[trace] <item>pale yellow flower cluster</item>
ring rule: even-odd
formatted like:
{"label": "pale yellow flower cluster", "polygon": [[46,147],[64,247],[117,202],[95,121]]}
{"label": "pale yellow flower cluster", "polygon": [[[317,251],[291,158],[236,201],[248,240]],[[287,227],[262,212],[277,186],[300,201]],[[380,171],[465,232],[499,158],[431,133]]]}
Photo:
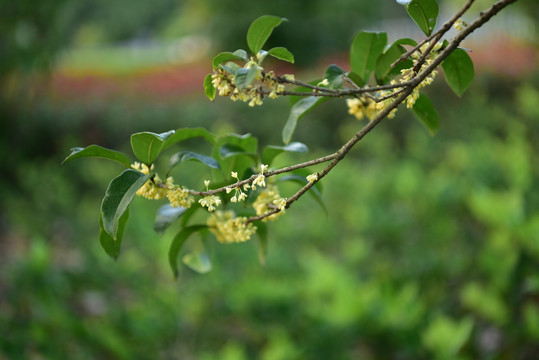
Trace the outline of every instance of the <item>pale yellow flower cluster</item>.
{"label": "pale yellow flower cluster", "polygon": [[169,189],[167,192],[167,197],[172,207],[182,207],[189,208],[195,200],[192,195],[191,197],[188,190],[180,186],[174,189]]}
{"label": "pale yellow flower cluster", "polygon": [[318,173],[315,173],[308,175],[306,178],[308,182],[312,183],[318,180]]}
{"label": "pale yellow flower cluster", "polygon": [[265,222],[269,220],[275,221],[279,216],[283,214],[285,209],[286,204],[286,200],[281,197],[277,186],[268,183],[268,187],[261,191],[253,204],[253,207],[257,215],[262,215],[274,209],[270,208],[271,207],[277,206],[281,211],[264,218],[262,221]]}
{"label": "pale yellow flower cluster", "polygon": [[247,223],[247,219],[244,217],[235,217],[235,213],[232,211],[222,211],[218,210],[209,217],[206,224],[209,226],[209,230],[215,235],[218,241],[225,244],[243,242],[248,241],[257,229],[252,223]]}
{"label": "pale yellow flower cluster", "polygon": [[349,114],[353,115],[359,120],[363,119],[363,117],[367,117],[371,120],[377,115],[378,111],[377,103],[370,99],[365,97],[359,98],[350,98],[346,99]]}
{"label": "pale yellow flower cluster", "polygon": [[[285,86],[275,81],[275,75],[273,71],[263,74],[263,68],[254,61],[252,58],[251,61],[247,62],[244,68],[249,69],[253,67],[257,67],[257,72],[254,80],[259,83],[254,83],[243,89],[237,88],[234,75],[227,72],[220,68],[216,70],[212,76],[212,84],[217,90],[218,96],[223,96],[230,97],[231,100],[238,101],[249,102],[249,106],[252,107],[263,104],[263,88],[267,88],[269,92],[268,97],[273,99],[279,96],[277,95],[285,90]],[[293,79],[293,75],[284,75],[285,78]]]}
{"label": "pale yellow flower cluster", "polygon": [[[406,105],[408,109],[411,109],[414,105],[416,101],[419,96],[419,90],[429,85],[431,85],[439,71],[433,70],[413,91],[406,99]],[[425,59],[418,72],[420,72],[426,68],[431,65],[438,53],[442,46],[442,42],[437,42],[433,47],[431,51]],[[430,45],[430,43],[428,42],[420,47],[419,51],[414,52],[411,56],[413,58],[413,62],[414,68],[417,64],[417,62]],[[405,82],[410,80],[415,74],[412,68],[401,70],[402,77],[400,82]]]}
{"label": "pale yellow flower cluster", "polygon": [[461,31],[467,26],[467,23],[461,19],[459,17],[458,21],[457,19],[453,25],[453,26],[456,30]]}
{"label": "pale yellow flower cluster", "polygon": [[[228,194],[234,190],[235,192],[234,196],[229,200],[234,203],[243,201],[247,198],[247,194],[241,190],[241,187],[237,186],[235,187],[227,187],[226,189],[226,193]],[[239,178],[237,172],[231,171],[231,176],[239,181]],[[250,188],[250,184],[244,184],[244,189],[245,191]]]}
{"label": "pale yellow flower cluster", "polygon": [[[173,185],[173,178],[171,177],[167,178],[166,182],[162,181],[156,173],[152,179],[148,180],[144,185],[137,190],[136,195],[152,200],[156,200],[163,199],[167,196],[168,187]],[[154,170],[154,166],[149,167],[145,164],[136,162],[130,166],[134,169],[146,175],[150,174],[150,172]]]}
{"label": "pale yellow flower cluster", "polygon": [[267,170],[268,166],[263,164],[261,166],[261,171],[257,177],[256,177],[251,186],[252,190],[256,190],[256,186],[265,187],[266,185],[265,181],[265,177],[264,172]]}

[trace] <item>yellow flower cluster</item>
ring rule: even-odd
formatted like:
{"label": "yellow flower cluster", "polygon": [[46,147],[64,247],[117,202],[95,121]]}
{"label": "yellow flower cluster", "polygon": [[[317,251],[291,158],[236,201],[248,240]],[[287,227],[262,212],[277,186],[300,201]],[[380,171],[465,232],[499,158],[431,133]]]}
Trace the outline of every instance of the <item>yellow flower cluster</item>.
{"label": "yellow flower cluster", "polygon": [[[168,187],[173,186],[173,177],[168,177],[165,183],[162,181],[156,173],[152,179],[148,180],[144,185],[137,190],[136,195],[152,200],[156,200],[163,199],[167,196]],[[136,162],[130,166],[134,169],[146,175],[150,174],[150,172],[154,170],[154,166],[149,167],[145,164]]]}
{"label": "yellow flower cluster", "polygon": [[308,182],[312,183],[318,180],[318,173],[315,173],[308,175],[306,178]]}
{"label": "yellow flower cluster", "polygon": [[268,166],[263,164],[261,166],[261,171],[257,177],[256,177],[251,186],[252,190],[256,190],[256,186],[265,187],[266,185],[265,181],[265,177],[264,172],[267,170]]}
{"label": "yellow flower cluster", "polygon": [[[419,96],[419,90],[431,84],[438,73],[438,70],[433,70],[413,91],[406,99],[406,105],[408,109],[411,109],[414,105],[416,101]],[[425,59],[419,70],[419,73],[427,67],[431,65],[438,53],[442,46],[442,42],[437,42],[433,47],[431,51]],[[428,48],[430,45],[429,41],[420,47],[419,51],[414,52],[411,56],[413,60],[413,67],[416,66],[418,61],[422,55]],[[401,70],[402,77],[400,82],[405,82],[410,80],[415,74],[412,68],[411,68]]]}
{"label": "yellow flower cluster", "polygon": [[363,119],[363,117],[367,117],[371,120],[375,117],[378,112],[377,105],[374,101],[370,99],[365,97],[359,98],[350,98],[346,99],[349,114],[353,115],[359,120]]}
{"label": "yellow flower cluster", "polygon": [[194,202],[193,196],[190,196],[188,190],[180,186],[174,189],[169,189],[167,192],[167,197],[172,207],[182,207],[189,208]]}
{"label": "yellow flower cluster", "polygon": [[[233,191],[234,189],[235,193],[234,196],[229,200],[234,203],[243,201],[247,198],[247,194],[241,190],[242,189],[238,186],[234,187],[228,187],[226,188],[226,192],[227,194]],[[231,171],[231,176],[239,181],[239,178],[237,172]],[[244,185],[244,190],[246,190],[250,188],[250,187],[249,183]]]}
{"label": "yellow flower cluster", "polygon": [[[259,83],[251,84],[244,89],[240,89],[236,86],[234,74],[229,74],[221,68],[217,69],[212,76],[212,84],[217,90],[218,95],[230,97],[231,100],[238,101],[249,102],[249,106],[252,107],[263,104],[262,100],[264,92],[263,87],[267,88],[269,92],[268,97],[272,99],[278,97],[278,93],[283,92],[285,89],[284,85],[278,83],[275,79],[275,75],[273,71],[267,73],[263,73],[263,68],[254,61],[252,58],[251,61],[247,62],[244,68],[249,69],[253,67],[257,67],[257,72],[254,79]],[[285,77],[293,79],[293,75],[285,75]]]}
{"label": "yellow flower cluster", "polygon": [[467,23],[461,19],[459,17],[458,21],[457,19],[453,25],[456,30],[461,31],[467,26]]}
{"label": "yellow flower cluster", "polygon": [[261,220],[265,222],[268,220],[274,220],[284,213],[285,208],[286,204],[286,200],[281,197],[276,185],[268,184],[267,188],[261,191],[253,204],[253,207],[257,215],[262,215],[272,210],[276,205],[281,211],[277,213],[271,215]]}
{"label": "yellow flower cluster", "polygon": [[216,237],[218,241],[225,244],[243,242],[248,241],[257,229],[252,223],[247,223],[247,219],[244,217],[235,217],[234,211],[222,211],[218,210],[208,218],[207,223],[209,229]]}

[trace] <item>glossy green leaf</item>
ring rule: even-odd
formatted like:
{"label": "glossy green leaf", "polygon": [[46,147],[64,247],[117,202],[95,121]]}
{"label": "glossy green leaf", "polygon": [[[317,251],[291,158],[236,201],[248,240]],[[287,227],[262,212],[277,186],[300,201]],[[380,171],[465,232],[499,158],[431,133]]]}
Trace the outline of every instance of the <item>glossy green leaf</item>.
{"label": "glossy green leaf", "polygon": [[447,83],[455,93],[460,97],[470,85],[474,77],[474,66],[471,59],[465,50],[460,49],[456,49],[442,62],[442,66]]}
{"label": "glossy green leaf", "polygon": [[331,89],[336,89],[341,87],[344,81],[342,75],[346,73],[346,71],[340,67],[334,64],[330,64],[326,69],[324,75],[324,79],[328,79],[329,83],[327,87]]}
{"label": "glossy green leaf", "polygon": [[247,169],[258,163],[258,140],[250,134],[239,135],[237,134],[229,134],[218,139],[215,145],[212,153],[212,157],[218,160],[222,170],[227,174],[231,171],[235,171],[241,174]]}
{"label": "glossy green leaf", "polygon": [[115,239],[104,229],[102,217],[100,212],[99,222],[100,226],[99,240],[101,245],[107,254],[115,260],[119,257],[124,230],[128,220],[129,216],[129,209],[127,208],[120,218],[118,224],[118,229],[117,234]]}
{"label": "glossy green leaf", "polygon": [[[216,148],[219,149],[226,144],[235,146],[242,149],[245,152],[252,153],[256,153],[258,149],[258,140],[250,134],[246,134],[241,135],[237,134],[229,134],[225,136],[218,138],[216,144]],[[215,159],[219,155],[219,151],[214,151],[213,156]]]}
{"label": "glossy green leaf", "polygon": [[208,227],[205,225],[195,225],[182,228],[174,238],[169,249],[169,263],[173,272],[175,277],[178,277],[178,272],[177,259],[180,251],[182,247],[186,241],[193,233],[206,229]]}
{"label": "glossy green leaf", "polygon": [[244,89],[248,87],[252,84],[255,79],[258,72],[258,68],[256,65],[249,68],[241,68],[236,71],[234,75],[235,75],[235,83],[238,89]]}
{"label": "glossy green leaf", "polygon": [[172,207],[169,203],[160,207],[157,212],[156,217],[154,224],[154,229],[158,234],[163,235],[173,222],[174,222],[186,212],[189,208],[181,207]]}
{"label": "glossy green leaf", "polygon": [[282,134],[282,139],[284,144],[288,144],[291,140],[297,124],[297,121],[309,111],[319,104],[325,100],[322,97],[310,96],[302,99],[296,102],[292,107],[287,121],[283,129]]}
{"label": "glossy green leaf", "polygon": [[203,155],[190,151],[181,151],[171,156],[168,167],[168,173],[174,167],[179,164],[186,161],[196,161],[204,164],[211,168],[218,169],[220,168],[219,164],[217,160],[211,157]]}
{"label": "glossy green leaf", "polygon": [[172,136],[176,132],[173,130],[167,132],[159,134],[150,132],[142,132],[136,133],[131,136],[131,145],[134,153],[137,158],[142,162],[148,165],[152,164],[156,159],[161,151],[164,147],[165,141]]}
{"label": "glossy green leaf", "polygon": [[221,160],[222,159],[226,159],[235,156],[241,155],[248,156],[252,158],[256,161],[258,157],[257,153],[252,153],[244,151],[242,148],[234,145],[226,144],[219,148],[219,152]]}
{"label": "glossy green leaf", "polygon": [[247,35],[247,41],[249,48],[253,54],[257,54],[260,51],[271,34],[274,28],[281,24],[281,23],[287,19],[279,17],[268,15],[263,15],[252,22],[248,30]]}
{"label": "glossy green leaf", "polygon": [[237,64],[233,62],[226,62],[228,63],[218,65],[220,68],[231,74],[235,74],[239,69],[242,69],[242,67]]}
{"label": "glossy green leaf", "polygon": [[413,107],[412,110],[414,114],[427,129],[432,137],[439,129],[439,118],[438,114],[433,105],[430,99],[424,94],[420,94]]}
{"label": "glossy green leaf", "polygon": [[417,44],[418,43],[414,40],[410,38],[402,38],[394,41],[392,45],[403,45],[416,46]]}
{"label": "glossy green leaf", "polygon": [[271,145],[267,146],[263,149],[262,156],[262,163],[264,164],[271,165],[275,157],[284,152],[289,152],[304,153],[308,152],[308,148],[305,144],[298,142],[293,142],[283,146],[277,146]]}
{"label": "glossy green leaf", "polygon": [[384,83],[384,79],[387,77],[391,70],[391,66],[399,57],[407,51],[400,45],[396,44],[392,44],[378,59],[376,65],[375,76],[377,83],[381,84]]}
{"label": "glossy green leaf", "polygon": [[[365,83],[361,76],[356,73],[352,71],[347,74],[347,77],[358,86],[360,87],[364,85],[365,85]],[[351,87],[350,85],[347,86]]]}
{"label": "glossy green leaf", "polygon": [[407,12],[414,21],[427,36],[431,34],[436,25],[436,23],[439,11],[438,5],[435,0],[413,0],[406,4],[405,3]]}
{"label": "glossy green leaf", "polygon": [[103,222],[103,228],[113,239],[117,239],[120,218],[127,209],[134,197],[138,189],[149,179],[151,175],[145,175],[133,169],[126,169],[117,177],[112,180],[107,189],[101,205],[101,214]]}
{"label": "glossy green leaf", "polygon": [[[316,183],[315,186],[311,187],[308,192],[313,198],[320,206],[326,215],[327,217],[328,212],[319,190],[316,186]],[[287,175],[280,178],[279,181],[292,181],[297,183],[303,186],[307,184],[308,182],[305,177],[299,175],[293,174],[289,175]]]}
{"label": "glossy green leaf", "polygon": [[85,148],[77,147],[71,149],[71,153],[62,163],[75,159],[85,157],[94,157],[107,159],[112,160],[119,162],[128,168],[130,167],[130,161],[128,157],[124,154],[120,152],[104,148],[100,146],[96,145],[91,145]]}
{"label": "glossy green leaf", "polygon": [[211,144],[215,144],[215,136],[204,128],[180,128],[175,130],[174,134],[168,137],[163,146],[162,150],[163,150],[177,143],[185,140],[199,137],[203,138]]}
{"label": "glossy green leaf", "polygon": [[201,251],[189,253],[183,256],[182,261],[185,265],[196,272],[200,274],[204,274],[209,272],[212,270],[212,266],[210,258],[206,250]]}
{"label": "glossy green leaf", "polygon": [[213,58],[212,64],[214,71],[221,64],[231,61],[238,60],[247,61],[245,62],[249,61],[248,53],[244,50],[240,49],[233,52],[222,52],[218,54]]}
{"label": "glossy green leaf", "polygon": [[387,34],[383,32],[369,32],[363,31],[356,35],[352,43],[350,54],[350,63],[352,71],[359,75],[362,80],[362,84],[357,85],[362,86],[367,83],[370,75],[376,68],[376,64],[379,56],[382,54],[387,43]]}
{"label": "glossy green leaf", "polygon": [[295,62],[293,54],[287,49],[283,47],[277,47],[270,49],[268,52],[269,55],[278,59],[292,63],[294,63]]}
{"label": "glossy green leaf", "polygon": [[204,91],[209,100],[212,101],[215,99],[216,93],[216,89],[213,84],[212,81],[212,76],[213,75],[209,74],[205,77],[204,82]]}

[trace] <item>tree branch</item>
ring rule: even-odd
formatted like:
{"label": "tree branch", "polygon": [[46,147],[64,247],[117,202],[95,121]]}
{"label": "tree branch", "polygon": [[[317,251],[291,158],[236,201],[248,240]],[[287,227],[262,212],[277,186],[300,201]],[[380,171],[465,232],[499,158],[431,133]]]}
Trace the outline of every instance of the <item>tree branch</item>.
{"label": "tree branch", "polygon": [[[431,64],[409,81],[399,96],[390,104],[378,113],[378,115],[360,130],[335,153],[329,156],[326,161],[332,160],[321,172],[318,172],[318,179],[308,183],[297,192],[286,200],[286,204],[285,209],[287,209],[313,186],[331,171],[347,154],[358,142],[381,122],[391,111],[399,106],[427,76],[449,56],[453,50],[455,50],[462,41],[478,28],[487,22],[500,11],[518,0],[501,0],[492,5],[492,7],[480,13],[480,15],[476,20],[463,30],[449,43],[447,47],[438,54]],[[280,209],[275,209],[261,215],[250,217],[247,222],[251,222],[261,220],[280,211]],[[474,0],[470,0],[461,11],[454,16],[451,20],[455,19],[453,22],[459,18],[459,13],[466,11]]]}

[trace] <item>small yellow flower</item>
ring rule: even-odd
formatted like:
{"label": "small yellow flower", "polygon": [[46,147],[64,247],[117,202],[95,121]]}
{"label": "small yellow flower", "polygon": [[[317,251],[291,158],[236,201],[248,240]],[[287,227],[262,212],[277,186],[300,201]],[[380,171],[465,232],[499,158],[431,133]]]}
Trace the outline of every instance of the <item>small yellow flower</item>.
{"label": "small yellow flower", "polygon": [[203,198],[198,201],[201,205],[203,207],[207,207],[208,211],[212,212],[217,208],[215,207],[221,205],[221,200],[218,196],[212,195]]}
{"label": "small yellow flower", "polygon": [[308,182],[312,183],[318,180],[318,173],[314,173],[310,175],[309,174],[306,178]]}
{"label": "small yellow flower", "polygon": [[329,84],[329,83],[328,79],[324,79],[316,85],[319,87],[322,86],[328,86]]}

